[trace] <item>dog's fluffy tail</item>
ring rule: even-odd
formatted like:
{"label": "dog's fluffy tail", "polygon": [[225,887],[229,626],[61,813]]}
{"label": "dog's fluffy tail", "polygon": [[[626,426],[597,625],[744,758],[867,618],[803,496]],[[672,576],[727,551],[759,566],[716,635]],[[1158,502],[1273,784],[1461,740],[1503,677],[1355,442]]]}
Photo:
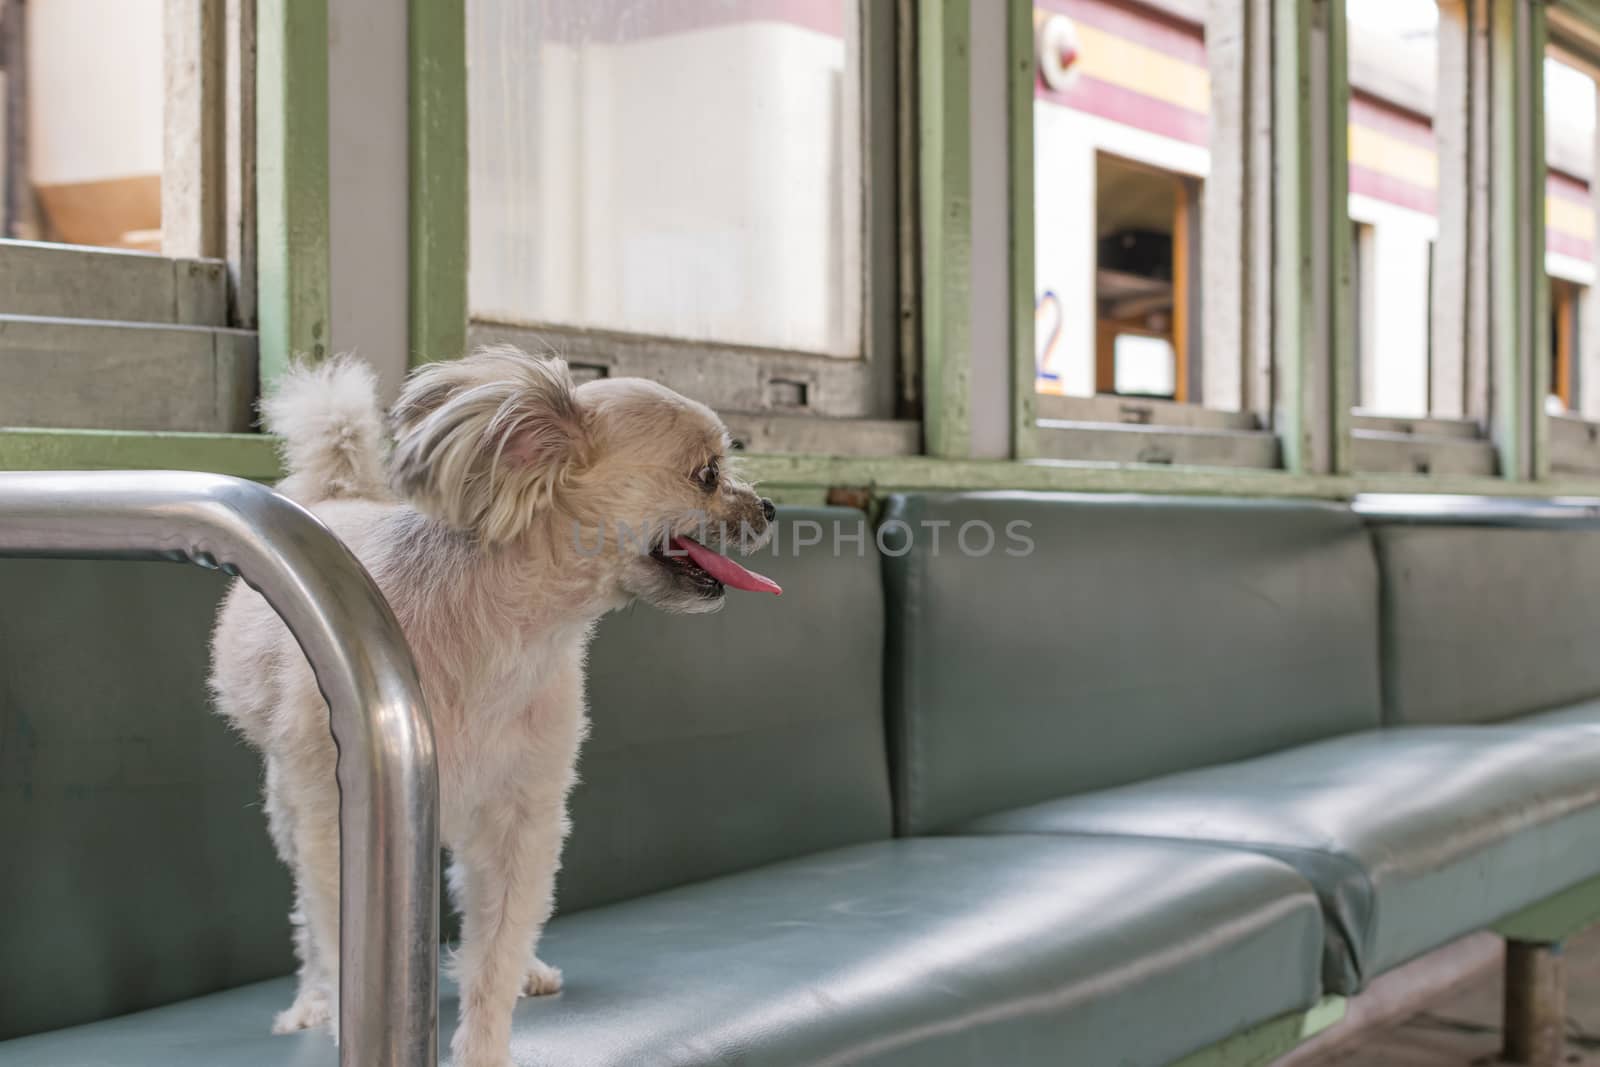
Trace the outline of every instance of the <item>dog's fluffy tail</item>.
{"label": "dog's fluffy tail", "polygon": [[281,449],[288,475],[278,486],[278,491],[305,505],[332,499],[385,499],[389,497],[385,467],[384,421],[377,397],[375,375],[369,366],[350,356],[342,355],[318,364],[295,364],[283,375],[272,394],[260,405],[266,429],[282,438]]}

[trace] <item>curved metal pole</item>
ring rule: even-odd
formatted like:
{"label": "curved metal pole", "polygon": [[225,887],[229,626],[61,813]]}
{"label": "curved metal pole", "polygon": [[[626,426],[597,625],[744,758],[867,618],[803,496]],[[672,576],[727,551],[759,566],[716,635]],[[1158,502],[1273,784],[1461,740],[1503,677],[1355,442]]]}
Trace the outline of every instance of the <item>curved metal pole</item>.
{"label": "curved metal pole", "polygon": [[438,849],[438,783],[432,729],[409,648],[386,601],[351,552],[310,512],[256,483],[195,472],[0,472],[0,556],[186,561],[237,575],[264,597],[283,619],[307,656],[330,711],[330,725],[338,751],[341,856],[340,1033],[342,1067],[434,1067],[437,1061]]}

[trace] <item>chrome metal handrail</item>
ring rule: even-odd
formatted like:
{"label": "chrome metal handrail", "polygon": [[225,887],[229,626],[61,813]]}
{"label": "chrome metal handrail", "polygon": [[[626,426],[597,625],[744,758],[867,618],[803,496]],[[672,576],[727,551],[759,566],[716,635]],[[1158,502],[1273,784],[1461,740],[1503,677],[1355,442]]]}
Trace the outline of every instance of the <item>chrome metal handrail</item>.
{"label": "chrome metal handrail", "polygon": [[330,726],[338,751],[341,856],[340,1059],[341,1067],[436,1067],[439,868],[438,783],[432,728],[408,645],[387,603],[353,554],[313,514],[261,485],[200,472],[0,472],[0,556],[184,561],[237,574],[276,609],[306,654],[330,710]]}

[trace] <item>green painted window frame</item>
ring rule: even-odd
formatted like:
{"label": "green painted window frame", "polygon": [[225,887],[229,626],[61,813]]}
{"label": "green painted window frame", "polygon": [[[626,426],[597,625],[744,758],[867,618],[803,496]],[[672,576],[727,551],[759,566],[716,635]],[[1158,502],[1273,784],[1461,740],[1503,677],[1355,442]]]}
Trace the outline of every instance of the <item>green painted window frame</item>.
{"label": "green painted window frame", "polygon": [[[24,190],[0,240],[0,360],[6,360],[8,412],[35,424],[91,427],[136,412],[129,424],[218,432],[251,424],[258,355],[255,300],[254,101],[256,0],[170,0],[155,29],[168,59],[160,124],[160,249],[146,250],[53,242],[42,204]],[[6,10],[8,48],[26,38],[31,8],[15,3]],[[21,65],[18,101],[28,94],[28,67]],[[36,395],[15,386],[18,381],[41,383]]]}
{"label": "green painted window frame", "polygon": [[409,332],[411,366],[464,352],[467,345],[468,194],[466,0],[408,0],[409,122]]}
{"label": "green painted window frame", "polygon": [[[1579,351],[1572,353],[1573,368],[1584,396],[1575,397],[1574,410],[1549,418],[1547,449],[1549,467],[1557,476],[1600,472],[1600,417],[1595,413],[1593,389],[1600,378],[1600,280],[1581,297],[1579,315]],[[1600,0],[1556,0],[1546,13],[1546,36],[1552,50],[1594,77],[1600,96]],[[1591,138],[1590,204],[1600,219],[1600,131]],[[1600,269],[1600,240],[1596,241],[1591,261]]]}
{"label": "green painted window frame", "polygon": [[[1260,56],[1261,43],[1246,47],[1246,66],[1267,60],[1273,97],[1274,275],[1270,330],[1275,391],[1269,423],[1282,444],[1282,469],[1304,477],[1351,474],[1357,435],[1383,429],[1352,418],[1354,347],[1349,324],[1351,253],[1346,211],[1348,60],[1343,8],[1331,0],[1289,0],[1278,4],[1238,4],[1246,33],[1262,33],[1270,55]],[[1494,256],[1493,404],[1487,429],[1500,456],[1500,476],[1405,475],[1424,491],[1443,484],[1548,483],[1553,491],[1584,480],[1570,476],[1550,477],[1547,420],[1541,400],[1548,342],[1541,327],[1549,296],[1542,272],[1544,193],[1543,182],[1542,71],[1546,5],[1520,1],[1495,7],[1493,84],[1483,87],[1494,110],[1493,177],[1505,192],[1494,199],[1491,226],[1504,255]],[[1020,24],[1033,5],[1022,0],[1011,8],[1013,62],[1012,179],[1013,279],[1019,290],[1013,294],[1014,452],[1023,459],[1038,455],[1037,399],[1027,395],[1033,357],[1032,296],[1032,35]],[[1570,0],[1561,7],[1581,8],[1600,35],[1600,5],[1591,0]],[[1270,30],[1253,30],[1249,22],[1270,12]],[[1209,305],[1239,294],[1208,294]],[[1245,178],[1244,197],[1260,194]],[[1142,430],[1117,427],[1119,435],[1138,435]],[[1362,482],[1387,474],[1354,474]],[[1237,149],[1213,144],[1213,154]]]}
{"label": "green painted window frame", "polygon": [[[1269,159],[1251,155],[1248,131],[1255,121],[1214,122],[1212,155],[1243,159],[1238,197],[1247,208],[1253,197],[1272,196],[1272,271],[1260,284],[1270,295],[1265,309],[1242,292],[1254,288],[1249,269],[1236,277],[1229,292],[1217,292],[1211,274],[1201,277],[1202,304],[1236,303],[1245,307],[1244,331],[1269,330],[1274,396],[1249,403],[1278,442],[1281,457],[1277,469],[1298,476],[1335,476],[1349,473],[1349,403],[1352,346],[1345,313],[1349,299],[1349,229],[1345,218],[1347,151],[1344,131],[1349,92],[1343,10],[1329,0],[1287,0],[1281,3],[1241,3],[1236,10],[1243,47],[1244,106],[1263,107],[1247,88],[1260,83],[1269,86],[1272,112]],[[1019,458],[1038,454],[1037,398],[1028,398],[1034,355],[1032,308],[1034,200],[1031,141],[1035,70],[1032,34],[1019,25],[1026,16],[1031,30],[1031,3],[1013,0],[1012,23],[1012,210],[1014,284],[1026,290],[1013,294],[1014,438]],[[1172,430],[1153,425],[1108,427],[1100,434],[1157,441]],[[1234,345],[1241,360],[1248,360],[1248,345]],[[1204,343],[1207,352],[1224,346]]]}
{"label": "green painted window frame", "polygon": [[[955,227],[971,175],[962,145],[968,144],[965,57],[971,0],[900,0],[899,9],[921,22],[915,55],[916,116],[924,134],[918,149],[922,304],[901,306],[920,313],[921,375],[941,385],[922,394],[949,447],[914,457],[855,458],[805,454],[748,456],[752,473],[787,499],[818,499],[833,487],[891,490],[1015,489],[1348,498],[1364,491],[1533,495],[1600,495],[1600,478],[1558,477],[1527,479],[1344,473],[1338,470],[1244,470],[1127,464],[1081,464],[1032,458],[1030,444],[1032,387],[1032,7],[1023,0],[1012,0],[1005,12],[1010,65],[1011,271],[1013,459],[992,461],[966,459],[960,433],[962,396],[947,385],[946,369],[971,355],[950,341],[970,324],[970,297],[954,255],[970,239]],[[262,243],[262,293],[264,380],[293,350],[314,354],[327,322],[326,0],[260,0],[258,92],[261,230],[282,237],[270,250]],[[410,0],[412,304],[408,311],[413,349],[420,353],[459,350],[465,343],[465,99],[464,0]],[[271,481],[279,474],[273,441],[265,436],[0,429],[0,469],[191,468]],[[1293,0],[1306,17],[1318,0]],[[1593,13],[1600,4],[1575,5]]]}
{"label": "green painted window frame", "polygon": [[257,0],[257,258],[260,384],[266,390],[296,357],[317,361],[332,354],[327,350],[330,318],[329,246],[328,0]]}

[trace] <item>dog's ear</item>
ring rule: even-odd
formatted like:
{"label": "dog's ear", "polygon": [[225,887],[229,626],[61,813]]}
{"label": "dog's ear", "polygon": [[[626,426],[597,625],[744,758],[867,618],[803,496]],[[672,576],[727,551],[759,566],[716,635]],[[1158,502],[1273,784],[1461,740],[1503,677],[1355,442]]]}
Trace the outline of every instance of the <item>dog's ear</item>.
{"label": "dog's ear", "polygon": [[586,434],[570,373],[564,359],[532,357],[508,345],[481,349],[460,360],[429,364],[412,373],[390,415],[395,441],[391,464],[393,487],[419,509],[457,529],[475,532],[487,543],[500,543],[517,537],[539,512],[559,507],[564,486],[585,460]]}

